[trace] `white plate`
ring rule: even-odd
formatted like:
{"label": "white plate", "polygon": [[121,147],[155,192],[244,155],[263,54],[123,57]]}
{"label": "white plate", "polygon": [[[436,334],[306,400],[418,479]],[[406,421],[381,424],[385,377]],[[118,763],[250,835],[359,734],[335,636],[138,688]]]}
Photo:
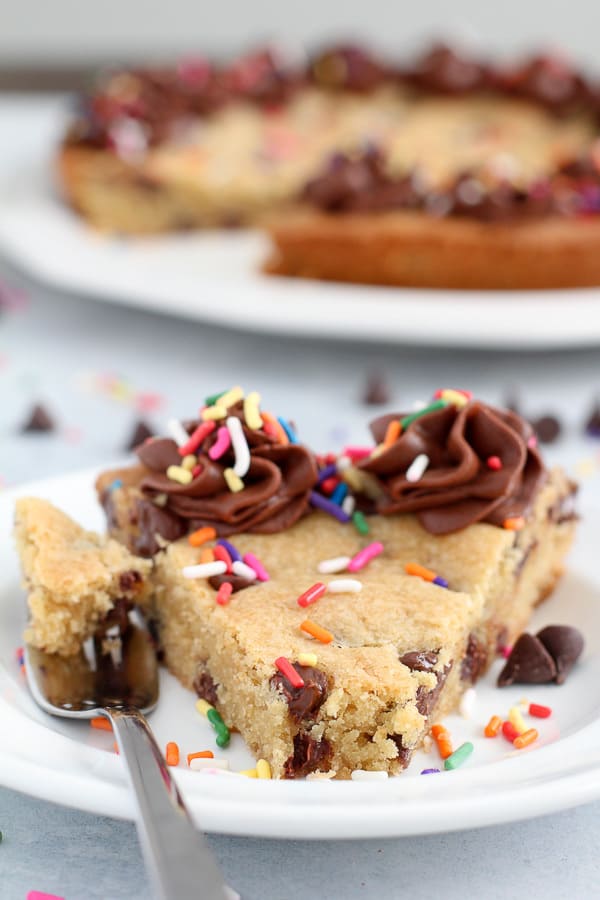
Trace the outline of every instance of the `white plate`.
{"label": "white plate", "polygon": [[17,170],[0,189],[0,249],[20,267],[54,287],[97,299],[252,331],[395,343],[506,348],[539,348],[588,346],[600,343],[600,288],[547,291],[478,292],[405,289],[347,285],[261,276],[259,266],[268,256],[268,240],[263,234],[249,231],[230,232],[224,231],[144,239],[125,239],[101,236],[89,229],[56,198],[49,182],[48,167]]}
{"label": "white plate", "polygon": [[[266,782],[237,777],[217,777],[178,768],[175,774],[197,822],[206,829],[225,833],[296,838],[364,838],[440,832],[522,819],[562,809],[600,797],[600,702],[596,688],[600,678],[600,580],[596,559],[600,515],[591,512],[582,528],[569,570],[554,597],[536,613],[533,628],[553,622],[574,624],[584,631],[587,643],[584,656],[564,686],[494,688],[500,660],[478,686],[476,706],[472,720],[450,717],[446,720],[456,744],[472,739],[476,749],[467,764],[457,771],[427,776],[418,774],[423,767],[440,767],[436,752],[418,755],[404,775],[384,782]],[[134,808],[120,760],[112,751],[112,736],[81,724],[48,717],[34,706],[14,657],[24,621],[24,599],[10,533],[14,499],[21,494],[48,497],[91,529],[104,526],[92,491],[93,473],[88,471],[26,486],[0,495],[0,783],[42,798],[98,813],[131,818]],[[160,743],[177,740],[183,754],[214,746],[211,728],[194,711],[194,697],[166,673],[162,673],[162,699],[151,720]],[[513,751],[503,738],[483,739],[482,729],[492,713],[503,714],[525,694],[531,701],[549,704],[555,712],[549,720],[532,720],[542,737],[535,749]],[[234,736],[231,747],[221,753],[230,760],[232,770],[247,768],[253,761],[239,736]]]}

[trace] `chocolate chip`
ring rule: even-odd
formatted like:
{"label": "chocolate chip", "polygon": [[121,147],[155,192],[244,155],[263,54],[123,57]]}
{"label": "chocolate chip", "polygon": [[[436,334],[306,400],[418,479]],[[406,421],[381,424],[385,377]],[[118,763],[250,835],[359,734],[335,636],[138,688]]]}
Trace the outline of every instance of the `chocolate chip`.
{"label": "chocolate chip", "polygon": [[331,746],[325,738],[317,741],[305,732],[301,732],[294,737],[293,743],[294,751],[284,764],[284,778],[291,779],[304,776],[320,768],[328,768],[331,751]]}
{"label": "chocolate chip", "polygon": [[46,409],[40,404],[35,404],[30,412],[29,416],[23,424],[20,429],[22,433],[39,432],[49,432],[55,430],[55,422]]}
{"label": "chocolate chip", "polygon": [[311,717],[320,707],[327,697],[328,691],[328,680],[324,672],[314,667],[301,665],[297,663],[292,663],[293,667],[304,681],[304,686],[300,688],[293,687],[283,674],[278,671],[270,680],[271,686],[283,695],[287,701],[291,718],[298,723]]}
{"label": "chocolate chip", "polygon": [[498,678],[497,687],[509,686],[515,683],[526,684],[544,684],[553,681],[556,676],[556,666],[552,657],[538,638],[524,632],[516,642]]}
{"label": "chocolate chip", "polygon": [[545,415],[531,423],[538,438],[541,443],[552,443],[557,440],[561,432],[561,425],[559,421],[555,416],[549,415]]}
{"label": "chocolate chip", "polygon": [[400,662],[412,671],[430,672],[435,666],[438,659],[438,651],[414,651],[408,652],[400,657]]}
{"label": "chocolate chip", "polygon": [[257,584],[256,581],[234,574],[223,574],[213,576],[208,579],[210,585],[216,592],[223,583],[228,583],[232,585],[232,594]]}
{"label": "chocolate chip", "polygon": [[484,672],[487,665],[487,651],[486,647],[473,632],[469,636],[465,655],[461,664],[461,679],[473,685]]}
{"label": "chocolate chip", "polygon": [[206,663],[199,663],[196,677],[193,682],[193,687],[199,697],[205,700],[212,705],[216,705],[218,700],[217,693],[217,687],[211,675],[206,668]]}
{"label": "chocolate chip", "polygon": [[429,691],[423,684],[417,689],[416,698],[416,707],[419,713],[427,718],[435,706],[448,675],[452,667],[452,662],[446,666],[442,672],[436,673],[437,681],[436,686]]}
{"label": "chocolate chip", "polygon": [[166,438],[157,438],[149,440],[137,447],[136,451],[139,459],[145,466],[153,471],[163,473],[171,465],[181,465],[181,458],[176,443],[172,439]]}
{"label": "chocolate chip", "polygon": [[133,450],[153,436],[154,432],[143,420],[138,420],[135,424],[130,437],[125,446],[125,450]]}
{"label": "chocolate chip", "polygon": [[142,581],[141,573],[135,570],[131,570],[121,574],[119,577],[119,587],[122,592],[130,592],[136,588],[136,586],[140,585]]}
{"label": "chocolate chip", "polygon": [[587,420],[584,427],[585,432],[588,436],[597,438],[600,437],[600,404],[597,401]]}
{"label": "chocolate chip", "polygon": [[99,622],[94,633],[94,637],[101,640],[111,628],[117,627],[121,635],[125,633],[129,627],[129,611],[133,606],[126,598],[117,598],[113,606]]}
{"label": "chocolate chip", "polygon": [[584,645],[584,640],[580,631],[572,626],[553,625],[546,627],[537,633],[537,637],[552,657],[556,665],[556,673],[555,680],[557,684],[562,684],[583,651]]}
{"label": "chocolate chip", "polygon": [[366,405],[383,405],[389,403],[391,398],[389,387],[382,373],[374,372],[368,376],[366,387],[363,396],[363,403]]}
{"label": "chocolate chip", "polygon": [[134,551],[141,556],[150,557],[159,551],[161,545],[157,540],[157,535],[161,537],[167,542],[175,541],[184,535],[186,531],[186,525],[179,517],[166,509],[160,508],[150,501],[139,499],[136,505],[136,519],[139,532],[134,541]]}
{"label": "chocolate chip", "polygon": [[393,741],[398,750],[398,758],[401,762],[402,768],[406,768],[412,756],[413,750],[405,747],[402,739],[402,735],[398,734],[388,734],[387,736],[389,740]]}

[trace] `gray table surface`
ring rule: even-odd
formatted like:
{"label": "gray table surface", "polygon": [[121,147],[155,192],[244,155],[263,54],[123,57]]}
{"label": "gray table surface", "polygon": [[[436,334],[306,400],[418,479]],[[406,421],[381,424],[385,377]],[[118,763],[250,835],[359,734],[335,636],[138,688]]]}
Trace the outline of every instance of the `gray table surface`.
{"label": "gray table surface", "polygon": [[[598,445],[581,437],[581,425],[600,386],[598,350],[543,353],[527,355],[351,345],[252,336],[66,296],[30,282],[0,261],[0,284],[24,287],[27,302],[17,310],[0,305],[0,487],[110,461],[120,456],[135,420],[140,392],[156,392],[163,403],[146,417],[157,430],[169,415],[187,416],[204,394],[239,382],[261,391],[271,407],[294,419],[305,438],[321,450],[364,438],[370,411],[359,402],[367,373],[379,368],[393,388],[393,403],[399,408],[443,385],[469,386],[488,401],[502,401],[512,384],[520,384],[522,402],[529,415],[558,410],[565,427],[561,441],[547,452],[551,460],[561,461],[584,474],[586,495],[600,502]],[[245,900],[291,900],[312,898],[534,897],[600,897],[600,802],[548,817],[515,824],[427,837],[349,842],[274,841],[211,835],[210,841],[228,879]],[[150,897],[133,825],[62,808],[0,788],[0,900],[23,900],[31,888],[51,892],[71,900],[145,900]],[[58,429],[50,435],[21,435],[19,428],[31,403],[41,400],[56,417]],[[32,125],[28,110],[12,102],[9,112],[24,133]],[[13,157],[19,138],[11,133]]]}

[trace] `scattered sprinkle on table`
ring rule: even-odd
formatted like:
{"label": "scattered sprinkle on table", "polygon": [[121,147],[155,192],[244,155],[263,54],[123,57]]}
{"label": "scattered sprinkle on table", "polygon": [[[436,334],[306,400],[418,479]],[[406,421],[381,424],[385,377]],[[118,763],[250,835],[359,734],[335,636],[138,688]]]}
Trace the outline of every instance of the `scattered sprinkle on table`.
{"label": "scattered sprinkle on table", "polygon": [[209,750],[202,751],[198,751],[193,753],[188,754],[187,757],[188,767],[190,764],[191,760],[198,758],[204,758],[213,759],[214,755],[213,751]]}
{"label": "scattered sprinkle on table", "polygon": [[219,747],[223,748],[229,745],[230,739],[230,732],[217,710],[205,700],[199,697],[195,705],[198,712],[206,717],[215,731],[216,735],[216,742]]}
{"label": "scattered sprinkle on table", "polygon": [[473,712],[476,701],[476,690],[473,688],[468,688],[463,694],[460,701],[459,708],[460,715],[467,720],[472,717]]}
{"label": "scattered sprinkle on table", "polygon": [[435,774],[439,774],[441,770],[437,768],[426,768],[419,773],[422,775]]}
{"label": "scattered sprinkle on table", "polygon": [[229,770],[229,760],[217,758],[212,758],[197,756],[198,757],[193,757],[189,763],[189,768],[193,771],[202,771],[208,769],[213,769]]}
{"label": "scattered sprinkle on table", "polygon": [[552,713],[552,708],[538,704],[533,703],[529,705],[528,711],[530,715],[539,718],[546,718],[550,717]]}
{"label": "scattered sprinkle on table", "polygon": [[523,718],[521,711],[517,705],[510,708],[508,716],[510,722],[518,733],[522,734],[527,731],[527,726]]}
{"label": "scattered sprinkle on table", "polygon": [[513,744],[517,750],[523,749],[536,741],[539,735],[536,729],[532,728],[520,734],[514,739]]}
{"label": "scattered sprinkle on table", "polygon": [[490,719],[488,723],[485,727],[484,732],[485,737],[489,738],[493,738],[498,736],[502,727],[502,718],[494,714]]}
{"label": "scattered sprinkle on table", "polygon": [[446,727],[440,724],[434,724],[431,729],[431,734],[435,741],[441,758],[445,760],[454,753],[450,734],[446,728]]}
{"label": "scattered sprinkle on table", "polygon": [[271,769],[270,765],[268,761],[264,759],[259,759],[256,764],[256,770],[258,779],[265,780],[271,780],[272,776]]}
{"label": "scattered sprinkle on table", "polygon": [[165,758],[168,766],[178,766],[180,758],[180,753],[178,745],[174,742],[168,742],[166,746]]}
{"label": "scattered sprinkle on table", "polygon": [[519,733],[514,726],[510,721],[504,721],[502,725],[502,733],[505,738],[512,744],[519,735]]}

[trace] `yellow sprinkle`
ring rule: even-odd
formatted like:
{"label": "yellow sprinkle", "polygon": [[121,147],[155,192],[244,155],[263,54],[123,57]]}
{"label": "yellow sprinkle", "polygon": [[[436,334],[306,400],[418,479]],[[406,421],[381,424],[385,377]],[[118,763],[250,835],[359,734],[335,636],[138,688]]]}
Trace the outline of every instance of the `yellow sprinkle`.
{"label": "yellow sprinkle", "polygon": [[247,426],[252,429],[255,430],[262,428],[262,419],[259,411],[260,395],[256,392],[252,392],[244,399],[244,416]]}
{"label": "yellow sprinkle", "polygon": [[353,465],[343,470],[342,474],[342,478],[354,492],[360,493],[362,491],[364,484],[364,480],[361,473]]}
{"label": "yellow sprinkle", "polygon": [[202,715],[206,716],[209,710],[215,708],[205,700],[202,698],[200,698],[196,701],[195,706],[196,710]]}
{"label": "yellow sprinkle", "polygon": [[305,666],[313,666],[313,667],[317,665],[318,658],[315,653],[300,653],[298,656],[298,664]]}
{"label": "yellow sprinkle", "polygon": [[239,386],[235,386],[229,390],[218,399],[218,405],[227,409],[244,398],[244,390]]}
{"label": "yellow sprinkle", "polygon": [[242,491],[244,488],[244,484],[241,478],[235,474],[232,468],[226,468],[223,473],[225,480],[230,491],[234,493]]}
{"label": "yellow sprinkle", "polygon": [[386,443],[379,443],[373,450],[370,455],[369,459],[374,459],[381,455],[387,448]]}
{"label": "yellow sprinkle", "polygon": [[518,706],[514,706],[510,708],[508,715],[509,720],[514,727],[519,733],[519,734],[523,734],[528,728],[523,718],[520,710]]}
{"label": "yellow sprinkle", "polygon": [[260,779],[267,779],[267,780],[272,778],[271,768],[268,762],[264,759],[257,760],[256,767],[257,777]]}
{"label": "yellow sprinkle", "polygon": [[462,394],[457,391],[450,389],[446,389],[442,391],[440,399],[445,400],[460,408],[464,406],[468,403],[468,399]]}
{"label": "yellow sprinkle", "polygon": [[183,485],[191,483],[193,477],[191,471],[178,465],[171,465],[166,469],[166,474],[169,479],[177,482]]}
{"label": "yellow sprinkle", "polygon": [[190,471],[196,466],[197,462],[197,457],[193,454],[189,454],[182,458],[181,467],[185,469]]}
{"label": "yellow sprinkle", "polygon": [[242,770],[237,774],[243,775],[249,778],[258,778],[258,775],[256,767],[255,769]]}
{"label": "yellow sprinkle", "polygon": [[227,415],[227,409],[219,404],[206,408],[202,411],[201,416],[202,420],[205,421],[219,420],[225,418]]}

